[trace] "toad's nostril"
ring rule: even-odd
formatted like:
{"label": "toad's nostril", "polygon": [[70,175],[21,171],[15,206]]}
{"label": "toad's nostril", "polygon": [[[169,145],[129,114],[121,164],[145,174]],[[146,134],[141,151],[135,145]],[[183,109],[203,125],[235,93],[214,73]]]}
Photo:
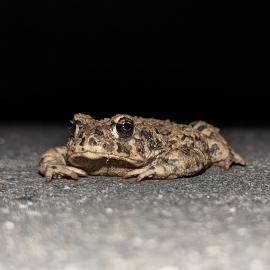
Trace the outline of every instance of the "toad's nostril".
{"label": "toad's nostril", "polygon": [[96,146],[97,144],[97,143],[94,137],[90,137],[89,142],[88,140],[89,145]]}
{"label": "toad's nostril", "polygon": [[82,146],[84,145],[85,141],[85,137],[82,137],[81,141],[79,145]]}

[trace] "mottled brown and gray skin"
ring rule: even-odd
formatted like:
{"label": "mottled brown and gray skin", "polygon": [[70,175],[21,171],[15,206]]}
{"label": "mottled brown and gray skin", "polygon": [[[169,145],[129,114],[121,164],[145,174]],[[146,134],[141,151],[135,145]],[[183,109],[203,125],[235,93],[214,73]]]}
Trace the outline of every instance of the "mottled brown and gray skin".
{"label": "mottled brown and gray skin", "polygon": [[[148,119],[121,114],[101,120],[96,120],[89,116],[84,114],[75,114],[73,121],[76,126],[73,136],[69,140],[67,146],[51,148],[44,153],[39,164],[39,169],[41,174],[45,175],[47,181],[51,181],[54,178],[62,178],[67,177],[77,180],[80,176],[93,175],[111,175],[125,177],[136,177],[139,181],[145,178],[174,179],[178,177],[194,175],[214,164],[227,170],[233,163],[245,165],[245,161],[232,149],[224,138],[220,135],[219,130],[211,125],[201,121],[194,122],[188,125],[177,124],[173,122],[153,119]],[[116,123],[124,117],[134,122],[134,130],[132,135],[127,138],[121,138],[117,132],[116,128]]]}

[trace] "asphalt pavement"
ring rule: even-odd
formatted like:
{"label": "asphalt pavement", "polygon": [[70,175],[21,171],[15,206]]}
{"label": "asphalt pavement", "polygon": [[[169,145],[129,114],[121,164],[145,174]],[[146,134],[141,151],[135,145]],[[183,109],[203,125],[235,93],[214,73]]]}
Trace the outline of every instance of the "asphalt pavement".
{"label": "asphalt pavement", "polygon": [[37,164],[41,153],[49,147],[65,144],[67,135],[66,128],[55,125],[14,125],[0,125],[0,269],[62,269],[66,270],[87,269],[96,270],[103,269],[131,270],[135,269],[156,270],[212,270],[216,269],[259,270],[270,269],[270,129],[256,128],[225,128],[223,133],[233,146],[247,161],[247,167],[234,166],[227,172],[213,167],[198,176],[173,180],[148,180],[138,183],[133,179],[126,180],[115,177],[90,176],[77,182],[69,180],[56,180],[47,185],[38,173]]}

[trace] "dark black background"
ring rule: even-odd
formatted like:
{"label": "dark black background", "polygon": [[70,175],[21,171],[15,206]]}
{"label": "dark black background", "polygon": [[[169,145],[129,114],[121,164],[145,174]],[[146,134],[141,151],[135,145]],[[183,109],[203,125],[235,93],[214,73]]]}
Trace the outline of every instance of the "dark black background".
{"label": "dark black background", "polygon": [[67,2],[58,5],[55,1],[42,3],[38,1],[30,3],[22,2],[2,8],[7,14],[1,25],[3,68],[1,83],[1,121],[67,121],[74,112],[84,112],[96,117],[104,117],[116,113],[128,113],[147,117],[168,118],[183,122],[202,119],[221,125],[269,125],[268,104],[269,95],[266,89],[265,61],[268,32],[266,28],[266,8],[257,2],[243,4],[199,1],[188,1],[168,2],[149,4],[127,1],[123,3],[110,1],[100,1],[98,5],[92,1],[85,3],[78,1]]}

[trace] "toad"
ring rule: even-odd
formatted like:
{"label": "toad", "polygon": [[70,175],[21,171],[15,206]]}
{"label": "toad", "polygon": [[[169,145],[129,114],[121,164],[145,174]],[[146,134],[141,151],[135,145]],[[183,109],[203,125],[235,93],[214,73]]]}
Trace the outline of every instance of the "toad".
{"label": "toad", "polygon": [[100,120],[96,120],[87,114],[75,114],[72,122],[73,130],[66,146],[50,148],[43,154],[39,164],[39,170],[48,182],[55,178],[69,178],[77,180],[81,177],[89,175],[104,175],[117,176],[125,178],[136,177],[138,181],[145,179],[173,179],[181,177],[194,175],[213,165],[228,170],[232,164],[246,165],[244,159],[234,151],[225,139],[221,136],[219,129],[203,121],[193,122],[187,125],[175,123],[167,120],[149,119],[122,114]]}

